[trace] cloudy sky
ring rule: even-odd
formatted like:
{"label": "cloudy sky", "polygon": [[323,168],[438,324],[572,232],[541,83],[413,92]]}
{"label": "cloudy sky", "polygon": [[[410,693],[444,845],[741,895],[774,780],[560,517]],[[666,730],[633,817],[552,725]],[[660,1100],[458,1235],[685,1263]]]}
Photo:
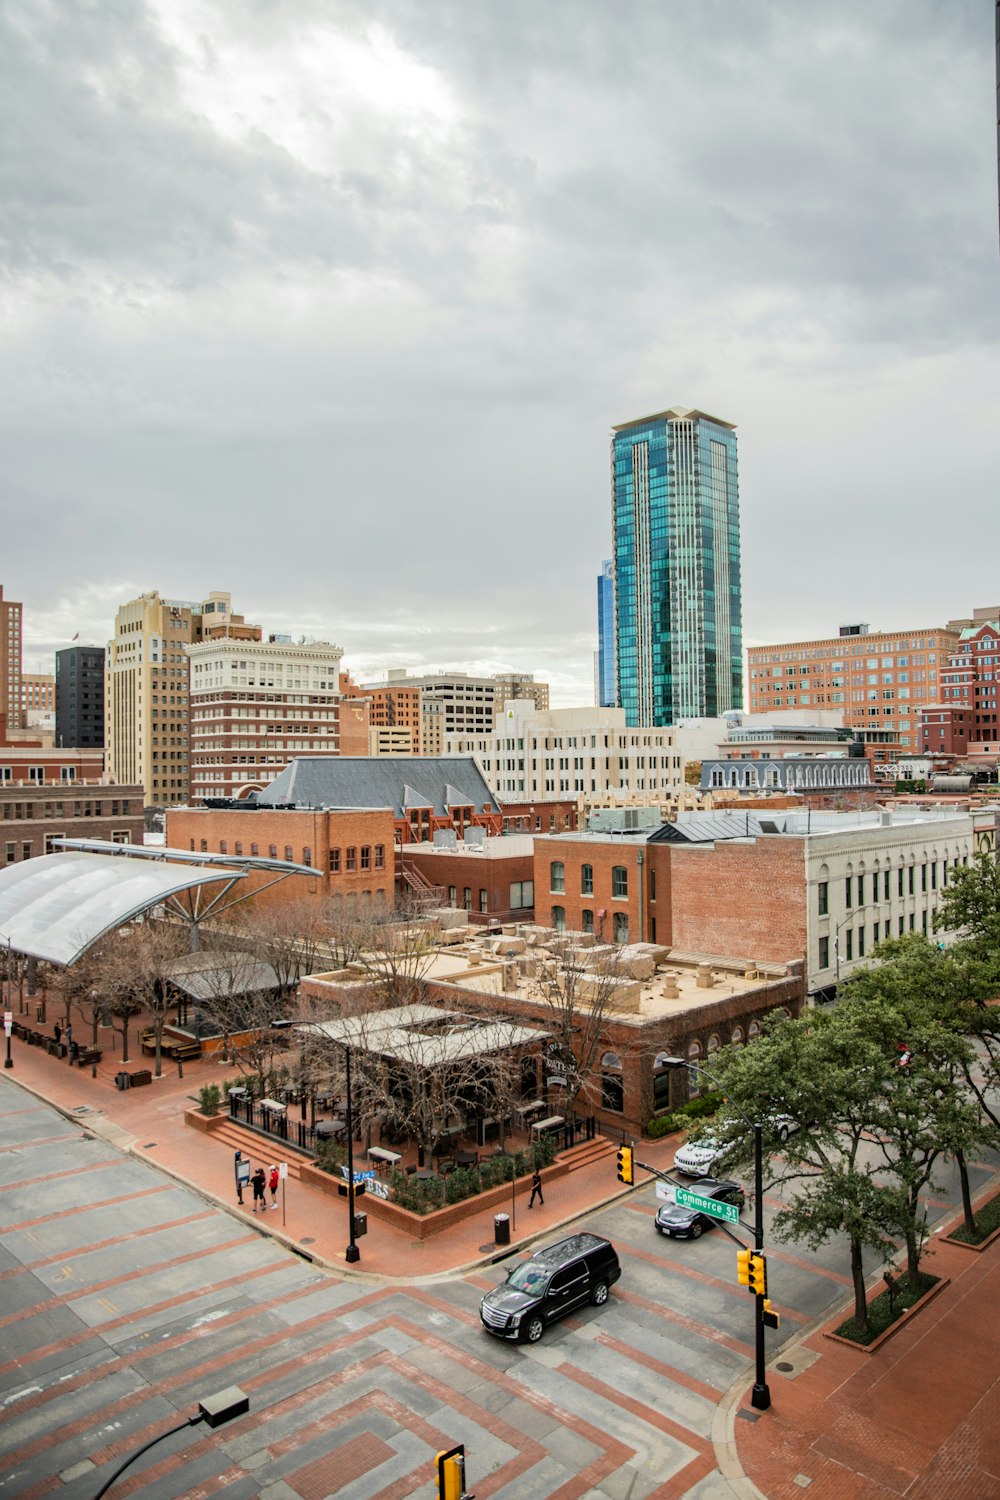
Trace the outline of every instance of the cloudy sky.
{"label": "cloudy sky", "polygon": [[674,404],[697,406],[739,425],[746,642],[824,634],[853,619],[888,628],[931,624],[999,601],[1000,310],[991,0],[524,0],[7,0],[0,9],[0,254],[1,584],[26,606],[26,666],[51,670],[51,652],[74,636],[104,642],[119,602],[147,588],[191,600],[219,587],[263,627],[334,638],[361,679],[395,666],[534,670],[553,683],[555,703],[591,702],[597,569],[609,549],[608,435],[611,424]]}

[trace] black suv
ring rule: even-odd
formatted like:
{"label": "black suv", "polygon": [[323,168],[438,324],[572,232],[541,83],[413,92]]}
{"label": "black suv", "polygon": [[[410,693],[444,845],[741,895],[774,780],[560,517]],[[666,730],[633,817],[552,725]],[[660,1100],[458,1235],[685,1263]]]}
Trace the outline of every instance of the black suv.
{"label": "black suv", "polygon": [[620,1278],[621,1270],[617,1254],[609,1241],[588,1233],[580,1233],[535,1251],[529,1260],[520,1262],[508,1273],[506,1281],[483,1297],[480,1308],[481,1320],[487,1331],[499,1337],[533,1343],[540,1339],[546,1325],[585,1302],[600,1306],[607,1300],[609,1288]]}

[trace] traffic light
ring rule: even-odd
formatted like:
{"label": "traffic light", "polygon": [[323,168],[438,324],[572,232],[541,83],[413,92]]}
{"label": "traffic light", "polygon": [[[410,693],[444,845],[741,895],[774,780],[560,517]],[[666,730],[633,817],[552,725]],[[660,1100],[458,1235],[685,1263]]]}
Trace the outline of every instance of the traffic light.
{"label": "traffic light", "polygon": [[458,1445],[452,1449],[440,1452],[436,1455],[436,1462],[438,1489],[438,1500],[463,1500],[465,1489],[464,1445]]}
{"label": "traffic light", "polygon": [[770,1299],[765,1297],[763,1303],[763,1321],[766,1327],[777,1328],[780,1323],[780,1317],[779,1313],[773,1310]]}
{"label": "traffic light", "polygon": [[737,1251],[738,1284],[749,1288],[751,1283],[750,1278],[750,1262],[752,1252],[748,1249],[741,1249]]}
{"label": "traffic light", "polygon": [[749,1266],[749,1288],[754,1294],[766,1297],[767,1286],[765,1257],[761,1253],[755,1252],[750,1255]]}
{"label": "traffic light", "polygon": [[617,1157],[617,1176],[619,1181],[628,1185],[634,1185],[633,1150],[631,1146],[622,1145],[618,1150]]}

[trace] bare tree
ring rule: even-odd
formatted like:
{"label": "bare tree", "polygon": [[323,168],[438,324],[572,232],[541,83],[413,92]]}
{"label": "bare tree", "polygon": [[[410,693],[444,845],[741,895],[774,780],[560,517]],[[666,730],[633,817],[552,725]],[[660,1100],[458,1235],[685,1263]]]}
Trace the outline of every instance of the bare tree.
{"label": "bare tree", "polygon": [[224,1054],[230,1057],[241,1073],[253,1073],[258,1080],[261,1095],[266,1093],[275,1073],[275,1054],[287,1047],[287,1033],[273,1024],[284,1017],[285,1005],[276,973],[271,965],[260,961],[254,952],[230,951],[206,952],[202,956],[206,961],[198,970],[202,983],[208,989],[210,1014],[224,1038]]}
{"label": "bare tree", "polygon": [[551,1035],[545,1052],[548,1077],[564,1080],[566,1114],[571,1116],[580,1093],[593,1093],[592,1084],[600,1065],[600,1059],[607,1047],[609,1022],[618,1007],[623,986],[629,981],[618,949],[596,956],[592,966],[586,967],[577,962],[567,962],[555,955],[540,951],[537,979],[537,994],[542,1025]]}
{"label": "bare tree", "polygon": [[149,1015],[155,1053],[155,1076],[162,1077],[162,1040],[170,1003],[170,980],[172,966],[177,957],[188,950],[187,933],[178,925],[148,918],[122,929],[108,942],[105,980],[113,992],[125,993]]}

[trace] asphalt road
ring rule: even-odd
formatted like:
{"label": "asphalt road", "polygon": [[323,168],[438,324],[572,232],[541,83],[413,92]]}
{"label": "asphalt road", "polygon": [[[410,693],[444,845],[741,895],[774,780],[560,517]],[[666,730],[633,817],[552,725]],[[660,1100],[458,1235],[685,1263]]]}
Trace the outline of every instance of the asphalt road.
{"label": "asphalt road", "polygon": [[[480,1500],[608,1497],[612,1500],[719,1500],[732,1494],[716,1467],[710,1432],[719,1401],[752,1366],[752,1301],[736,1284],[735,1246],[716,1230],[693,1242],[666,1241],[653,1228],[653,1186],[583,1222],[616,1243],[624,1273],[604,1309],[587,1308],[549,1329],[536,1347],[509,1346],[481,1331],[477,1302],[503,1269],[426,1284],[391,1285],[322,1272],[144,1162],[128,1157],[3,1079],[0,1090],[0,1497],[91,1497],[130,1452],[196,1410],[197,1399],[235,1382],[250,1394],[251,1415],[215,1432],[196,1426],[156,1446],[112,1491],[158,1499],[185,1495],[349,1500],[434,1494],[434,1454],[458,1441],[466,1446],[469,1484]],[[785,1248],[769,1251],[769,1293],[783,1314],[781,1329],[767,1336],[770,1360],[816,1315],[848,1295],[845,1253],[836,1244],[814,1255]]]}

